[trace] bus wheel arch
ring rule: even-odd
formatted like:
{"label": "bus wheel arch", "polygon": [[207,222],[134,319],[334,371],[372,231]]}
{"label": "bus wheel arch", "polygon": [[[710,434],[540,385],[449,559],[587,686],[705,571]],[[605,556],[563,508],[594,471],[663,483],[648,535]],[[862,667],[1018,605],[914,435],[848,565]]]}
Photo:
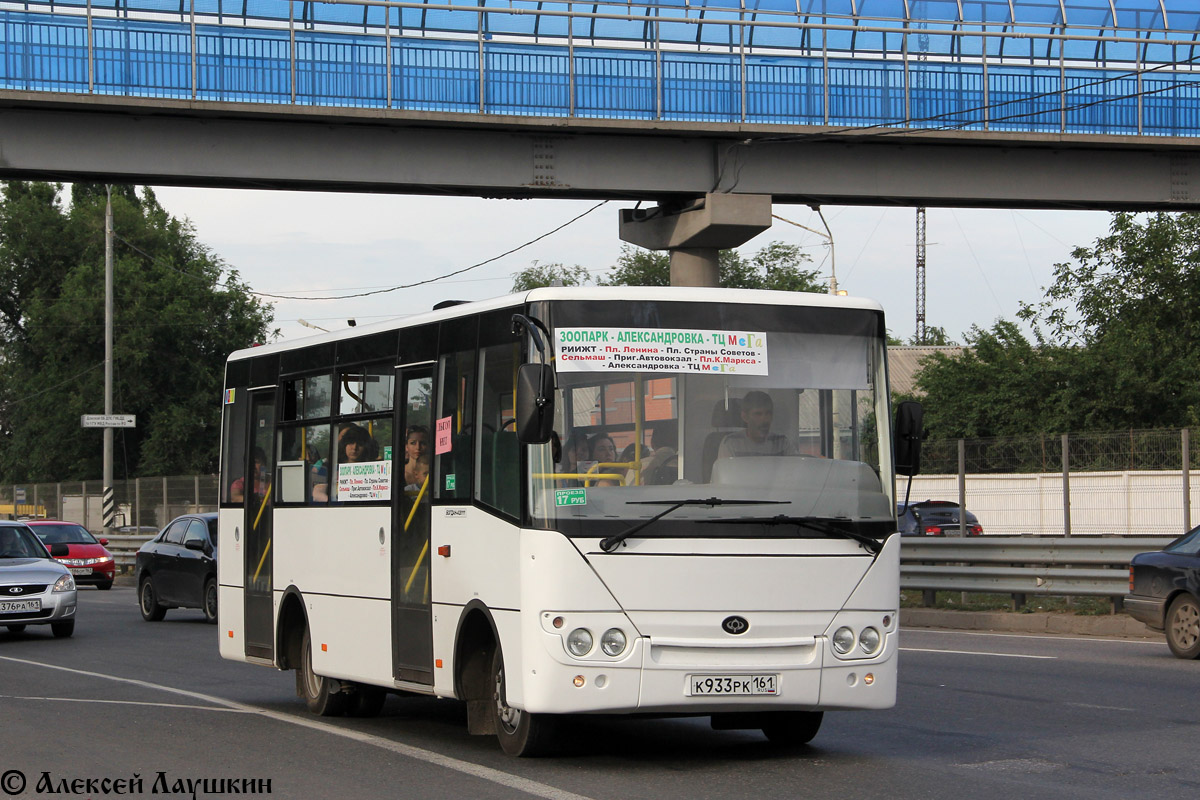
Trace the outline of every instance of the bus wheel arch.
{"label": "bus wheel arch", "polygon": [[282,670],[297,669],[300,663],[303,632],[309,627],[303,599],[296,586],[290,586],[285,592],[281,601],[276,633],[276,641],[277,667]]}
{"label": "bus wheel arch", "polygon": [[492,668],[493,653],[499,650],[499,638],[494,621],[488,608],[477,599],[465,606],[460,617],[455,638],[454,661],[454,692],[456,697],[467,704],[468,720],[468,732],[473,735],[486,735],[496,733],[496,718],[493,701]]}

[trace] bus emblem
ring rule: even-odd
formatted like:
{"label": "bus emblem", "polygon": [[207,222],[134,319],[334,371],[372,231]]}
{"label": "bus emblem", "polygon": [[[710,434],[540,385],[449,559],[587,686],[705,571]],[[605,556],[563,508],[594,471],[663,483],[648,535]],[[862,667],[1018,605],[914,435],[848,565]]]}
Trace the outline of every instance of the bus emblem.
{"label": "bus emblem", "polygon": [[738,616],[730,616],[723,621],[721,626],[724,631],[732,635],[739,635],[745,633],[749,627],[749,623],[745,618]]}

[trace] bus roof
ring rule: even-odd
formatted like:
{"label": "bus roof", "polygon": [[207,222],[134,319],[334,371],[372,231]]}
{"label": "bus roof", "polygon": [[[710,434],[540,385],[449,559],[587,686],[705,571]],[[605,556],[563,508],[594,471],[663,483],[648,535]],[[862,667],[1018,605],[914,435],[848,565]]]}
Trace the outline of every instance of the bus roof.
{"label": "bus roof", "polygon": [[238,350],[229,356],[230,361],[276,353],[326,342],[331,342],[484,312],[539,301],[619,301],[642,300],[674,302],[712,302],[856,309],[884,311],[879,303],[869,299],[815,293],[702,287],[669,287],[614,286],[610,287],[545,287],[500,297],[464,303],[375,323]]}

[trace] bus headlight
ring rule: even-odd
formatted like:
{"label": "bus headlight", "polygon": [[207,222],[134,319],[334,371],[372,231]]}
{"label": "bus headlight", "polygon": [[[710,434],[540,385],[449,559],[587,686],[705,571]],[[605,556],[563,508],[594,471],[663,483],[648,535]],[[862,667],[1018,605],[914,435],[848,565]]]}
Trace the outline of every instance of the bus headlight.
{"label": "bus headlight", "polygon": [[601,639],[601,648],[604,653],[611,657],[619,656],[625,649],[627,645],[627,636],[619,629],[615,628],[611,628],[604,633]]}
{"label": "bus headlight", "polygon": [[833,647],[838,654],[844,655],[850,652],[854,647],[856,640],[854,632],[848,627],[843,626],[836,631],[832,640]]}
{"label": "bus headlight", "polygon": [[866,627],[859,635],[858,641],[860,647],[865,654],[870,655],[874,655],[878,652],[881,642],[881,637],[879,631],[872,627]]}
{"label": "bus headlight", "polygon": [[566,640],[566,646],[571,655],[578,657],[582,657],[591,651],[593,644],[593,636],[589,630],[582,628],[577,628],[570,633]]}

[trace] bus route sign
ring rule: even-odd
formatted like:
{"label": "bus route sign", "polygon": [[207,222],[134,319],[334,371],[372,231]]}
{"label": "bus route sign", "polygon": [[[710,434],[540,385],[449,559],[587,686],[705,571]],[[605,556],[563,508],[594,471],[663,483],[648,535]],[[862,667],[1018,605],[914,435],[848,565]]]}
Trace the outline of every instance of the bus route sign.
{"label": "bus route sign", "polygon": [[561,372],[638,371],[768,375],[767,336],[764,332],[620,328],[557,328],[555,332],[556,369]]}

